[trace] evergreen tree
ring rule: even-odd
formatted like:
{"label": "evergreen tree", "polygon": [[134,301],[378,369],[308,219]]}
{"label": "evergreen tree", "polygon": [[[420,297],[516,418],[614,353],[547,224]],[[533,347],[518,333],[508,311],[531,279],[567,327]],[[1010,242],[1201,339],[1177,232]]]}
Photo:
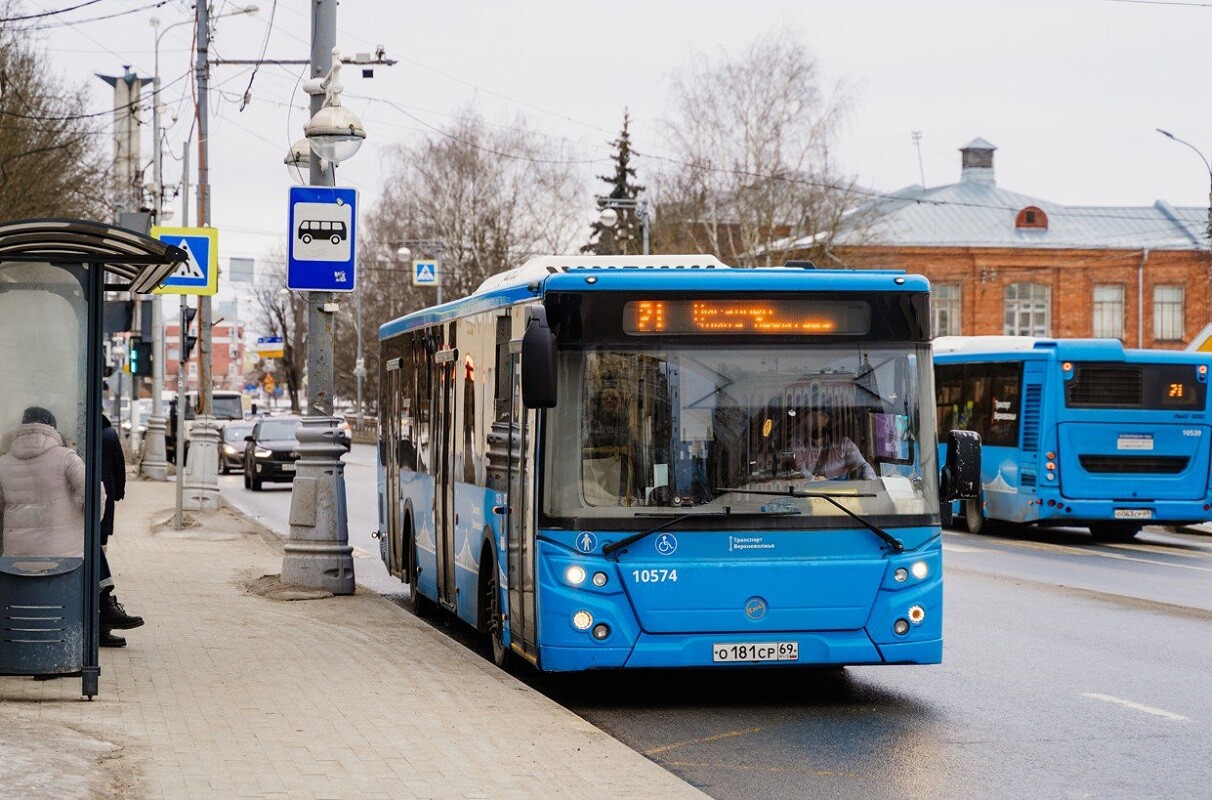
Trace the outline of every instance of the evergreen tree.
{"label": "evergreen tree", "polygon": [[[589,243],[581,248],[581,252],[602,255],[623,255],[640,253],[642,249],[642,227],[633,208],[615,208],[618,217],[615,226],[606,226],[598,219],[592,223]],[[613,156],[614,170],[612,175],[596,176],[609,187],[609,192],[600,196],[609,199],[634,201],[645,188],[635,183],[636,171],[631,165],[632,154],[629,129],[629,114],[625,112],[623,125],[619,138],[611,142],[615,149]]]}

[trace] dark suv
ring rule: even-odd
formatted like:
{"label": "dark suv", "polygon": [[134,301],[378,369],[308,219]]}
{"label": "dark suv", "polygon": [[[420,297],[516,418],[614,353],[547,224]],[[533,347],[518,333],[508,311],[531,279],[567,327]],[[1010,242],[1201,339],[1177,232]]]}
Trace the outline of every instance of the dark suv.
{"label": "dark suv", "polygon": [[263,482],[293,482],[298,454],[296,450],[296,432],[301,423],[299,418],[274,417],[263,419],[256,424],[251,434],[245,438],[244,459],[244,487],[260,492]]}

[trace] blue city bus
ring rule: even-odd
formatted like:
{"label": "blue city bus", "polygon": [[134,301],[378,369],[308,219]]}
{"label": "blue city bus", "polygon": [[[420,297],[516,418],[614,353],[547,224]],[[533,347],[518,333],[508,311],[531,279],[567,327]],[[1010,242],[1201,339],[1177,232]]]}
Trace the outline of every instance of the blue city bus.
{"label": "blue city bus", "polygon": [[1124,541],[1134,538],[1144,524],[1178,525],[1212,519],[1212,496],[1209,485],[1210,449],[1208,374],[1210,359],[1205,353],[1127,349],[1116,339],[1045,339],[991,336],[987,337],[941,337],[935,341],[937,423],[941,433],[955,427],[979,432],[982,440],[981,498],[964,501],[962,511],[969,531],[980,532],[990,520],[1016,525],[1087,527],[1099,540]]}
{"label": "blue city bus", "polygon": [[[541,257],[488,280],[473,295],[391,321],[380,328],[379,477],[381,554],[390,572],[408,584],[409,602],[420,615],[442,608],[482,631],[497,664],[519,659],[547,672],[605,668],[938,663],[942,653],[940,473],[932,412],[933,383],[926,279],[896,271],[839,271],[797,267],[736,270],[708,256],[612,257]],[[947,497],[977,488],[979,445],[957,434],[941,477]]]}

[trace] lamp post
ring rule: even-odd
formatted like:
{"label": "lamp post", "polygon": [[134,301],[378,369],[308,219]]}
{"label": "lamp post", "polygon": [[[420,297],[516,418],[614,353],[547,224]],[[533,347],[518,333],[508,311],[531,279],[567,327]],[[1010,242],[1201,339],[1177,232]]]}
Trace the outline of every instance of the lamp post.
{"label": "lamp post", "polygon": [[[284,548],[282,581],[347,595],[354,592],[354,568],[349,540],[342,445],[337,442],[338,421],[333,418],[333,364],[336,303],[331,292],[309,291],[307,348],[308,410],[296,433],[298,458],[292,492],[289,539]],[[310,146],[309,181],[312,186],[335,186],[335,164],[355,155],[366,135],[356,114],[340,105],[339,55],[334,49],[336,33],[336,0],[314,0],[312,7],[311,78],[304,86],[311,96],[312,117],[304,128]]]}
{"label": "lamp post", "polygon": [[[163,310],[160,297],[152,296],[153,369],[152,404],[140,468],[149,479],[161,481],[167,480],[167,461],[165,437],[167,424],[163,402],[165,345]],[[156,33],[154,40],[154,63],[152,109],[153,133],[153,201],[156,225],[164,224],[163,156],[162,135],[160,112],[161,102],[159,95],[161,86],[159,63],[160,44],[164,35],[174,28],[194,23],[194,19],[183,20],[161,28],[159,18],[153,17],[149,21]],[[257,13],[257,5],[248,5],[242,8],[222,14],[215,18]]]}
{"label": "lamp post", "polygon": [[1167,137],[1179,143],[1184,145],[1194,151],[1202,161],[1209,176],[1209,198],[1208,209],[1207,234],[1209,238],[1209,245],[1212,249],[1212,165],[1200,150],[1192,144],[1176,136],[1168,131],[1158,128],[1157,131]]}
{"label": "lamp post", "polygon": [[[403,262],[411,262],[413,253],[412,248],[416,248],[420,254],[431,255],[436,262],[435,269],[436,305],[441,305],[443,301],[442,272],[441,263],[447,248],[442,239],[406,239],[399,242],[396,251],[397,258]],[[415,282],[415,268],[414,270],[414,284]]]}
{"label": "lamp post", "polygon": [[647,198],[614,198],[599,196],[596,200],[598,207],[602,210],[599,222],[605,227],[612,228],[618,223],[618,210],[632,210],[641,223],[642,231],[642,255],[649,255],[649,230],[651,215],[651,209]]}

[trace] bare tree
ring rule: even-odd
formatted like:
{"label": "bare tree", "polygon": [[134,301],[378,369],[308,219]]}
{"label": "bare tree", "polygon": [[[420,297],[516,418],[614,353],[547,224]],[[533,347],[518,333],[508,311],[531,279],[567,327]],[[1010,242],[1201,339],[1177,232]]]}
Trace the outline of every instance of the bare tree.
{"label": "bare tree", "polygon": [[[664,123],[672,153],[657,181],[659,211],[654,235],[663,251],[710,252],[745,266],[781,264],[790,253],[825,256],[834,235],[844,227],[858,225],[859,219],[851,210],[863,199],[850,179],[840,178],[830,160],[830,144],[848,106],[847,93],[840,88],[829,94],[822,90],[819,66],[793,34],[781,29],[758,38],[739,58],[695,59],[693,65],[675,77],[672,90],[673,117]],[[808,236],[815,237],[807,246],[793,244]]]}
{"label": "bare tree", "polygon": [[[106,179],[108,162],[96,144],[111,117],[88,115],[86,93],[83,88],[72,89],[58,82],[49,69],[48,58],[32,44],[31,33],[22,29],[22,22],[0,22],[0,220],[50,216],[109,218],[109,184]],[[0,20],[19,15],[22,5],[0,0]]]}
{"label": "bare tree", "polygon": [[[257,322],[269,335],[283,338],[283,357],[275,360],[275,366],[272,373],[276,382],[285,383],[293,414],[301,413],[300,395],[306,366],[307,301],[303,295],[286,289],[286,268],[284,255],[280,251],[265,260],[267,269],[253,288],[252,295],[256,306]],[[260,385],[267,374],[272,374],[263,360],[258,362],[254,374],[249,377]]]}
{"label": "bare tree", "polygon": [[[416,143],[397,147],[387,165],[381,200],[367,216],[360,242],[360,282],[363,348],[368,374],[365,390],[367,398],[377,397],[377,328],[384,322],[435,303],[433,288],[412,286],[410,265],[397,259],[397,248],[406,240],[442,241],[443,300],[449,301],[472,293],[486,277],[519,265],[532,255],[573,252],[583,221],[587,193],[578,162],[528,127],[524,120],[505,126],[491,126],[473,111],[466,111],[448,127]],[[338,321],[336,394],[350,399],[355,391],[357,303],[352,300],[342,303]]]}

